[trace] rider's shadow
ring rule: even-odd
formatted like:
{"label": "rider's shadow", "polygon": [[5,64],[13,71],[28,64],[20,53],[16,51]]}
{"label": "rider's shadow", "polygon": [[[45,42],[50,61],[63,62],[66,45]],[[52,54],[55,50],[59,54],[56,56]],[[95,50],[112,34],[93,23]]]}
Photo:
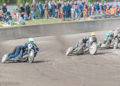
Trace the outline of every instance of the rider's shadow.
{"label": "rider's shadow", "polygon": [[[49,62],[49,61],[37,60],[31,63],[33,64],[44,63]],[[12,61],[7,62],[7,64],[12,63],[28,63],[30,62],[18,61],[10,60]]]}
{"label": "rider's shadow", "polygon": [[97,53],[94,55],[105,55],[107,53]]}
{"label": "rider's shadow", "polygon": [[37,60],[32,63],[45,63],[50,61]]}
{"label": "rider's shadow", "polygon": [[109,52],[98,52],[94,55],[105,55],[111,53]]}

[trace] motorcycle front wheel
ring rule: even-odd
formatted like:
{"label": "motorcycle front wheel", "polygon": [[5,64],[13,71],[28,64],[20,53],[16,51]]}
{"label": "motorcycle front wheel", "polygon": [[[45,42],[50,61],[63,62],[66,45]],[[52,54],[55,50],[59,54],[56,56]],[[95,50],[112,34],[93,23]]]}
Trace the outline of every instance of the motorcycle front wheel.
{"label": "motorcycle front wheel", "polygon": [[90,46],[89,48],[89,52],[91,55],[95,55],[97,51],[97,45],[94,41]]}
{"label": "motorcycle front wheel", "polygon": [[29,63],[33,63],[34,59],[34,51],[32,49],[29,54],[28,59]]}

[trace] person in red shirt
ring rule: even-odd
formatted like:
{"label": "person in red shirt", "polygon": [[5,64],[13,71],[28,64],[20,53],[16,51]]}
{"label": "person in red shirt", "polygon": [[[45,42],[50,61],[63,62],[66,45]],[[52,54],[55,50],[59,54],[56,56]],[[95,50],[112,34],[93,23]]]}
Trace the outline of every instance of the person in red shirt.
{"label": "person in red shirt", "polygon": [[0,21],[2,21],[3,15],[1,8],[0,11]]}

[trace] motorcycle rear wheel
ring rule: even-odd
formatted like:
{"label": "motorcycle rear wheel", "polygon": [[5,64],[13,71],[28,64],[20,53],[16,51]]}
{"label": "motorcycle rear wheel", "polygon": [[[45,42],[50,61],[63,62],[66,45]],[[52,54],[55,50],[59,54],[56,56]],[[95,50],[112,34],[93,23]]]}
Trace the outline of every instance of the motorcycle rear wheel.
{"label": "motorcycle rear wheel", "polygon": [[66,56],[70,56],[72,53],[73,47],[69,47],[71,48],[68,48],[66,52]]}
{"label": "motorcycle rear wheel", "polygon": [[5,54],[2,58],[1,63],[4,63],[9,59],[8,54]]}

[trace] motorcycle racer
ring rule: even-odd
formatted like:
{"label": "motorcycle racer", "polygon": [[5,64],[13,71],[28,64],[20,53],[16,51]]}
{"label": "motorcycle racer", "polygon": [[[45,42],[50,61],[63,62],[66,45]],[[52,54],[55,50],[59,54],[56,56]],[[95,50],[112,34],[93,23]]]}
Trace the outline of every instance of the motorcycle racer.
{"label": "motorcycle racer", "polygon": [[26,51],[28,49],[28,45],[31,44],[32,46],[33,51],[34,49],[34,56],[35,58],[37,54],[37,50],[38,52],[39,50],[38,46],[34,43],[34,39],[33,38],[29,38],[27,43],[25,43],[25,46],[27,46]]}
{"label": "motorcycle racer", "polygon": [[20,45],[16,46],[12,53],[9,53],[10,58],[14,58],[19,57],[17,58],[22,58],[23,55],[27,54],[28,46],[30,43],[32,46],[33,51],[34,49],[34,55],[36,58],[37,52],[38,50],[39,52],[39,49],[35,43],[34,44],[34,39],[33,38],[29,38],[27,44],[26,42],[24,46],[22,45]]}
{"label": "motorcycle racer", "polygon": [[[78,41],[74,48],[75,50],[75,48],[79,48],[79,49],[83,48],[83,46],[87,44],[87,41],[90,46],[91,44],[91,38],[97,42],[97,40],[95,32],[93,32],[92,31],[91,36],[82,38]],[[87,51],[87,50],[86,49],[86,51]]]}
{"label": "motorcycle racer", "polygon": [[74,47],[72,47],[68,48],[66,52],[66,56],[73,55],[79,55],[87,53],[91,53],[89,54],[94,55],[97,51],[97,40],[95,32],[92,32],[91,35],[92,36],[81,38]]}
{"label": "motorcycle racer", "polygon": [[104,37],[104,41],[99,43],[98,45],[103,46],[101,47],[105,47],[110,44],[111,44],[113,37],[114,39],[114,35],[113,31],[110,31],[106,33]]}

